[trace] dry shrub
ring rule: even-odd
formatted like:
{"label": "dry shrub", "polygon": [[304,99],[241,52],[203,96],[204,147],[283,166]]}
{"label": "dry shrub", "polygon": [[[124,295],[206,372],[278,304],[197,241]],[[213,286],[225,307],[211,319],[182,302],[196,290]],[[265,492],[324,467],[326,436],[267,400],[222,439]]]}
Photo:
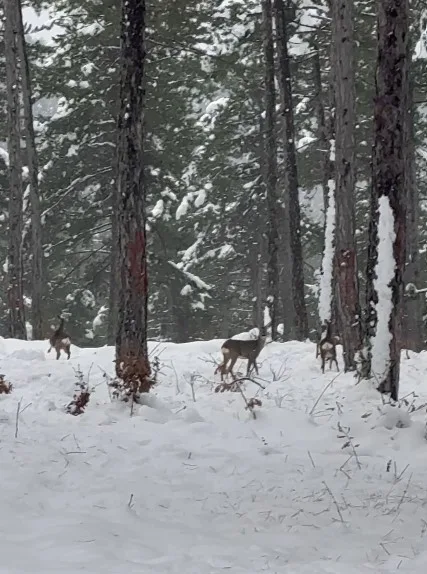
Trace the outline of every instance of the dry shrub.
{"label": "dry shrub", "polygon": [[0,374],[0,394],[9,394],[12,392],[13,386],[12,384],[6,381],[4,375]]}
{"label": "dry shrub", "polygon": [[90,399],[91,391],[88,384],[84,379],[82,371],[78,368],[76,371],[76,376],[77,380],[74,394],[73,399],[66,407],[66,412],[72,415],[77,416],[83,413]]}
{"label": "dry shrub", "polygon": [[125,402],[139,402],[141,393],[148,393],[153,386],[157,383],[157,376],[160,366],[158,359],[154,363],[155,368],[152,374],[148,358],[140,355],[136,356],[132,353],[128,353],[123,359],[116,359],[116,378],[110,380],[108,384],[112,391],[112,397]]}

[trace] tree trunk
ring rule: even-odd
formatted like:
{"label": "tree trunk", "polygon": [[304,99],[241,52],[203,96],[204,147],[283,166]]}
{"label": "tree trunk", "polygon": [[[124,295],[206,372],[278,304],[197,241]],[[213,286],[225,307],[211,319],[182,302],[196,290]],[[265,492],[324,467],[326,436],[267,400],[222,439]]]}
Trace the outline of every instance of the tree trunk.
{"label": "tree trunk", "polygon": [[384,374],[380,373],[381,379],[379,388],[381,392],[390,394],[392,399],[398,400],[400,365],[400,336],[403,301],[403,274],[405,269],[406,227],[406,209],[407,193],[405,187],[408,180],[408,152],[405,148],[407,134],[408,78],[408,0],[377,0],[378,40],[378,55],[376,81],[376,94],[374,112],[375,138],[373,164],[373,187],[379,202],[383,204],[386,197],[393,216],[394,239],[392,243],[392,251],[395,267],[390,285],[391,293],[391,311],[389,317],[380,317],[383,321],[387,319],[390,336],[390,341],[387,345],[388,357]]}
{"label": "tree trunk", "polygon": [[32,256],[31,299],[31,309],[32,339],[41,341],[44,337],[43,324],[42,298],[43,290],[43,271],[42,230],[39,187],[38,177],[39,173],[32,105],[32,91],[31,80],[22,15],[22,0],[16,0],[16,4],[18,28],[18,48],[21,64],[22,96],[24,113],[26,149],[29,173],[30,189]]}
{"label": "tree trunk", "polygon": [[121,57],[120,106],[118,124],[119,137],[118,144],[118,228],[120,263],[120,290],[116,344],[116,372],[128,393],[136,398],[140,392],[148,392],[151,386],[147,344],[147,303],[148,285],[146,251],[145,200],[143,138],[144,103],[145,97],[144,85],[145,43],[145,0],[122,0]]}
{"label": "tree trunk", "polygon": [[274,10],[276,26],[278,59],[279,63],[279,87],[281,99],[282,131],[282,136],[285,155],[285,173],[286,205],[289,215],[289,226],[291,254],[292,296],[295,313],[295,322],[296,336],[300,341],[308,337],[308,320],[305,302],[305,290],[303,266],[303,257],[301,239],[301,219],[299,199],[297,164],[296,156],[290,63],[287,44],[287,25],[283,0],[274,0]]}
{"label": "tree trunk", "polygon": [[114,344],[118,327],[118,303],[119,295],[120,273],[119,267],[120,255],[118,225],[118,215],[120,200],[117,183],[117,180],[111,192],[111,256],[109,286],[109,304],[108,321],[107,338],[109,346]]}
{"label": "tree trunk", "polygon": [[272,27],[272,9],[271,0],[262,0],[263,23],[264,33],[263,41],[264,47],[264,60],[265,72],[264,89],[265,111],[265,131],[263,140],[265,145],[265,180],[268,211],[268,254],[267,273],[268,281],[267,304],[269,308],[271,323],[271,335],[273,340],[277,340],[277,328],[279,315],[278,311],[279,299],[279,275],[278,260],[279,238],[279,225],[278,216],[279,204],[277,190],[277,154],[276,131],[276,103],[273,32]]}
{"label": "tree trunk", "polygon": [[[409,82],[407,114],[408,112],[405,148],[407,155],[407,167],[405,188],[407,192],[406,207],[407,211],[406,246],[406,263],[404,275],[404,284],[413,283],[419,288],[419,234],[418,230],[419,220],[419,192],[416,179],[415,142],[414,127],[413,82],[410,78]],[[418,352],[423,349],[423,299],[419,297],[405,297],[403,304],[402,329],[402,337],[401,344],[403,348]],[[408,55],[408,68],[412,59]]]}
{"label": "tree trunk", "polygon": [[338,285],[338,321],[343,347],[344,369],[347,371],[356,369],[355,354],[361,347],[361,325],[357,261],[355,237],[355,208],[354,204],[355,184],[355,148],[354,139],[355,117],[355,107],[353,18],[353,3],[342,0],[332,0],[332,19],[333,25],[335,93],[336,104],[335,111],[335,179],[336,216],[335,237],[335,278]]}
{"label": "tree trunk", "polygon": [[5,28],[5,51],[7,84],[9,169],[10,181],[8,257],[8,282],[7,293],[9,317],[9,336],[13,338],[26,339],[26,332],[23,293],[22,239],[23,217],[22,169],[20,143],[20,113],[18,71],[17,67],[18,59],[18,36],[15,0],[4,0]]}

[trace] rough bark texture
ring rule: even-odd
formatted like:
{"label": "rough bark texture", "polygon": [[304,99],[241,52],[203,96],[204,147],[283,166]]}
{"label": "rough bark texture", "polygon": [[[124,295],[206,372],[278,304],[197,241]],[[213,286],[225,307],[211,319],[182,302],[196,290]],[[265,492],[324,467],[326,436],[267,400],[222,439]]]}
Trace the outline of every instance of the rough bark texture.
{"label": "rough bark texture", "polygon": [[147,346],[147,296],[148,286],[146,252],[145,205],[145,192],[143,172],[143,147],[144,91],[145,35],[145,0],[122,0],[121,59],[120,107],[118,125],[119,134],[118,149],[118,232],[120,251],[120,290],[118,320],[118,328],[116,340],[116,375],[123,380],[124,385],[134,396],[140,392],[147,392],[150,388],[150,369]]}
{"label": "rough bark texture", "polygon": [[39,174],[32,106],[32,92],[31,79],[24,32],[22,13],[22,0],[16,0],[18,31],[18,49],[21,65],[22,97],[24,113],[25,135],[26,150],[29,173],[30,191],[31,225],[31,232],[32,248],[31,252],[32,260],[31,291],[31,313],[32,337],[35,341],[44,339],[42,302],[43,298],[43,271],[42,230],[38,176]]}
{"label": "rough bark texture", "polygon": [[[406,263],[404,275],[404,284],[413,283],[419,288],[419,234],[418,230],[419,220],[419,192],[416,180],[415,145],[414,137],[413,98],[413,83],[410,79],[408,94],[409,101],[407,107],[406,140],[404,148],[407,155],[407,169],[405,173],[406,179],[405,187],[407,194],[406,208],[407,212],[406,218],[407,222],[406,235]],[[424,348],[423,306],[422,297],[405,297],[403,305],[401,347],[412,351],[419,352]],[[410,56],[408,56],[408,67],[410,60]]]}
{"label": "rough bark texture", "polygon": [[355,182],[355,145],[354,141],[355,107],[353,18],[353,3],[346,0],[333,0],[332,5],[334,54],[335,98],[336,102],[335,113],[335,134],[336,142],[335,175],[336,220],[335,233],[335,279],[337,283],[338,323],[343,347],[344,369],[347,371],[356,369],[355,356],[361,345],[361,325],[357,262],[355,238],[355,208],[354,204]]}
{"label": "rough bark texture", "polygon": [[22,172],[20,142],[20,127],[19,123],[20,115],[18,71],[17,67],[18,57],[18,36],[16,6],[15,0],[4,0],[5,30],[5,51],[7,86],[9,170],[10,180],[9,215],[8,264],[8,283],[7,292],[9,319],[9,336],[15,338],[26,339],[25,315],[24,310],[22,274],[23,276],[22,259],[23,202],[22,181]]}
{"label": "rough bark texture", "polygon": [[390,359],[387,369],[379,386],[379,391],[389,394],[396,401],[398,397],[400,366],[400,337],[403,300],[403,275],[405,267],[406,232],[406,208],[407,194],[405,188],[407,180],[407,153],[405,149],[408,116],[406,110],[408,103],[408,0],[377,0],[378,36],[378,61],[376,79],[376,95],[374,111],[375,138],[373,164],[373,186],[378,198],[387,195],[394,218],[394,228],[396,236],[393,246],[393,253],[395,261],[395,274],[391,282],[393,307],[389,322],[389,328],[391,335],[390,350]]}
{"label": "rough bark texture", "polygon": [[268,283],[267,302],[269,309],[271,321],[271,335],[273,340],[277,340],[277,329],[279,314],[279,274],[278,261],[279,239],[279,204],[277,190],[277,153],[276,130],[276,102],[273,35],[272,22],[272,9],[271,0],[262,0],[263,26],[263,40],[265,75],[264,79],[265,125],[264,139],[265,149],[265,180],[268,211],[268,252],[267,271]]}
{"label": "rough bark texture", "polygon": [[281,101],[281,106],[283,142],[285,155],[285,170],[286,208],[289,214],[289,226],[291,253],[292,295],[295,313],[295,326],[296,336],[300,341],[308,336],[308,321],[305,300],[305,289],[303,267],[303,259],[301,239],[301,220],[298,187],[298,178],[296,158],[294,124],[290,64],[287,43],[287,25],[283,0],[274,0],[274,11],[276,27],[278,59],[279,63],[279,86]]}

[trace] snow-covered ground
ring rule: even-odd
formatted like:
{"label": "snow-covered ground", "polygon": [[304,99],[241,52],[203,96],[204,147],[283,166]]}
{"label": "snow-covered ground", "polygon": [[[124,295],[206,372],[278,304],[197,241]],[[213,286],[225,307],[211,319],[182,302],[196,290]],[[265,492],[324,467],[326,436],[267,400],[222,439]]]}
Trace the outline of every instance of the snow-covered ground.
{"label": "snow-covered ground", "polygon": [[[341,374],[318,401],[321,392],[337,373],[321,374],[312,343],[267,344],[260,357],[260,379],[267,381],[265,392],[249,382],[244,386],[247,398],[257,395],[263,402],[254,421],[238,393],[215,393],[212,357],[219,359],[220,340],[179,345],[161,343],[156,350],[162,364],[161,382],[150,396],[148,405],[138,407],[131,419],[127,405],[111,403],[102,371],[112,372],[113,349],[72,349],[72,359],[57,361],[46,353],[48,343],[30,343],[1,339],[0,344],[0,370],[14,386],[12,394],[0,396],[1,517],[0,570],[2,574],[89,572],[93,574],[211,574],[229,571],[238,574],[272,573],[299,574],[352,574],[396,572],[424,573],[427,566],[427,443],[424,438],[425,407],[408,416],[405,404],[400,410],[383,407],[380,396],[366,383],[355,385],[353,376]],[[416,392],[415,406],[427,401],[427,352],[403,360],[401,396]],[[64,413],[64,405],[72,398],[78,366],[95,388],[85,415],[75,417]],[[18,401],[23,409],[15,439]],[[392,425],[399,419],[411,425],[404,429]],[[194,383],[195,403],[190,383]]]}

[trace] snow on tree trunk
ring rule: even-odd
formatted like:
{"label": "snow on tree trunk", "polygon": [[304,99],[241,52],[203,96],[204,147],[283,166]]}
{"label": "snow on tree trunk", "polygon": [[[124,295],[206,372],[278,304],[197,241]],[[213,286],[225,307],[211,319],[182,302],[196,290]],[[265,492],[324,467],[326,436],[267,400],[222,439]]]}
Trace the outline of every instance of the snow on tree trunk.
{"label": "snow on tree trunk", "polygon": [[336,156],[335,160],[336,188],[335,194],[336,210],[335,276],[337,283],[337,299],[338,321],[343,348],[344,367],[346,371],[356,369],[355,356],[361,345],[361,330],[358,273],[355,238],[355,208],[354,204],[355,184],[355,148],[354,139],[355,117],[355,97],[353,51],[354,44],[353,35],[353,3],[340,0],[333,0],[332,5],[333,39],[334,44],[333,57],[335,84],[335,150]]}
{"label": "snow on tree trunk", "polygon": [[9,321],[9,336],[15,338],[26,339],[27,335],[26,331],[23,295],[22,234],[23,230],[23,200],[21,154],[20,145],[20,114],[18,64],[18,38],[17,27],[16,0],[4,0],[4,29],[6,69],[8,121],[8,142],[10,189],[9,206],[9,227],[7,273],[8,280],[7,293]]}
{"label": "snow on tree trunk", "polygon": [[117,182],[116,181],[111,192],[111,260],[110,267],[109,290],[108,324],[107,335],[108,344],[113,345],[115,340],[118,324],[118,303],[120,278],[119,263],[120,259],[118,227],[118,220],[119,202],[120,198],[118,190]]}
{"label": "snow on tree trunk", "polygon": [[[407,180],[407,154],[405,149],[408,97],[408,0],[377,0],[378,44],[378,62],[376,80],[376,93],[374,113],[375,138],[373,160],[373,192],[378,199],[380,215],[378,235],[380,241],[375,254],[375,259],[377,279],[375,285],[379,289],[388,278],[393,267],[393,274],[389,283],[391,292],[385,294],[381,287],[376,308],[378,318],[377,329],[372,352],[372,366],[375,372],[388,351],[385,371],[376,373],[380,378],[379,390],[390,395],[396,401],[398,397],[400,368],[400,335],[403,298],[403,275],[405,266],[406,230],[406,209],[407,193],[405,187]],[[387,321],[390,335],[386,338],[383,325]],[[391,236],[391,224],[394,228]]]}
{"label": "snow on tree trunk", "polygon": [[119,136],[118,143],[118,230],[120,261],[120,292],[118,314],[118,327],[116,341],[116,374],[123,381],[125,389],[135,398],[142,392],[148,392],[151,386],[147,344],[147,299],[148,285],[146,251],[145,199],[143,139],[144,99],[144,67],[146,54],[145,45],[145,0],[122,0],[121,57],[120,105],[118,125]]}
{"label": "snow on tree trunk", "polygon": [[22,15],[22,0],[16,0],[18,31],[18,48],[21,66],[22,90],[25,130],[25,138],[30,185],[31,231],[32,246],[31,251],[32,260],[31,291],[31,314],[32,340],[39,340],[44,339],[42,302],[43,296],[43,270],[42,231],[39,188],[38,175],[39,175],[35,133],[32,106],[32,90],[30,72],[25,39]]}
{"label": "snow on tree trunk", "polygon": [[318,308],[319,318],[322,325],[327,321],[331,322],[333,297],[333,273],[334,251],[335,219],[335,181],[329,180],[329,193],[326,216],[325,237],[325,243],[319,289],[319,306]]}
{"label": "snow on tree trunk", "polygon": [[382,380],[387,371],[390,361],[390,344],[392,340],[392,335],[389,328],[390,321],[393,308],[391,283],[394,279],[396,266],[393,251],[394,242],[396,238],[393,213],[391,209],[389,199],[384,195],[379,198],[378,239],[378,256],[375,271],[374,287],[377,294],[378,300],[376,307],[377,322],[376,327],[376,332],[372,342],[372,371],[374,375],[378,380]]}
{"label": "snow on tree trunk", "polygon": [[278,200],[277,187],[277,155],[276,132],[276,104],[274,52],[272,21],[272,9],[271,0],[262,0],[263,26],[263,42],[265,74],[264,79],[265,127],[264,139],[265,149],[265,178],[268,213],[268,254],[267,271],[268,283],[267,302],[270,311],[272,340],[277,340],[277,335],[279,292],[279,277],[278,260],[279,238],[279,225],[278,218],[280,205]]}
{"label": "snow on tree trunk", "polygon": [[[301,219],[299,199],[298,178],[295,143],[295,136],[290,65],[287,43],[287,25],[283,0],[274,0],[274,12],[276,28],[279,78],[279,88],[281,100],[282,130],[282,136],[285,155],[285,188],[286,192],[285,205],[289,215],[289,227],[291,259],[292,295],[295,317],[295,327],[297,339],[302,340],[308,337],[308,320],[305,299],[305,288],[303,266],[303,256],[301,238]],[[289,293],[285,294],[289,298]]]}

